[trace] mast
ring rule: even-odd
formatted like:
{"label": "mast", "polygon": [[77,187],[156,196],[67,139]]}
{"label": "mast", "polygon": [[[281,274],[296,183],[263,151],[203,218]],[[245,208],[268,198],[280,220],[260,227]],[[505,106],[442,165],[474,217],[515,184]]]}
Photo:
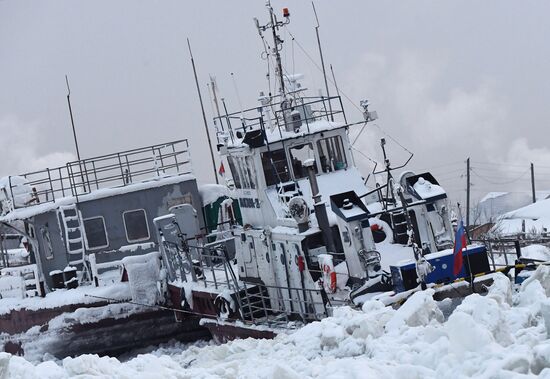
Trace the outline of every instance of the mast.
{"label": "mast", "polygon": [[187,41],[191,62],[193,70],[198,96],[200,104],[206,133],[211,157],[212,164],[214,175],[215,181],[216,179],[216,184],[219,184],[218,176],[217,172],[216,167],[209,130],[203,102],[197,75],[194,59],[192,53],[190,43],[188,38]]}
{"label": "mast", "polygon": [[321,63],[326,91],[326,95],[328,100],[329,112],[331,116],[331,121],[334,121],[334,116],[332,111],[332,107],[330,99],[329,89],[324,61],[322,49],[320,40],[319,31],[320,26],[314,3],[312,1],[312,5],[316,20],[317,25],[315,28],[319,51]]}
{"label": "mast", "polygon": [[219,118],[221,118],[220,110],[217,95],[217,83],[215,77],[214,77],[210,75],[210,85],[212,93],[214,105],[216,110],[217,116]]}
{"label": "mast", "polygon": [[284,101],[285,93],[285,89],[283,71],[280,53],[282,46],[283,41],[277,33],[279,28],[290,23],[290,14],[288,8],[283,8],[283,17],[285,17],[285,22],[278,21],[276,17],[273,9],[269,0],[266,2],[266,6],[269,12],[270,16],[270,22],[265,25],[260,25],[257,19],[254,19],[259,32],[262,37],[262,33],[269,29],[271,29],[272,36],[274,45],[272,50],[275,55],[277,68],[276,69],[280,83],[280,89],[281,95]]}
{"label": "mast", "polygon": [[[77,157],[81,176],[82,184],[84,192],[86,191],[84,176],[82,168],[78,142],[77,137],[74,121],[72,109],[70,99],[70,95],[71,93],[67,75],[65,75],[66,82],[67,88],[67,100],[69,111],[72,129],[74,140]],[[78,196],[75,185],[75,196],[78,204]]]}

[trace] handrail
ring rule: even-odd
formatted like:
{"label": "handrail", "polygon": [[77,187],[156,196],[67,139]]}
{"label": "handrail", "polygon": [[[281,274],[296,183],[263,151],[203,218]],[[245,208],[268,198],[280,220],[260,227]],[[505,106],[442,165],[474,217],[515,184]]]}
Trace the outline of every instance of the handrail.
{"label": "handrail", "polygon": [[69,162],[64,166],[26,173],[18,176],[25,178],[27,182],[23,184],[12,181],[13,176],[9,177],[9,193],[13,202],[13,209],[32,206],[38,203],[51,202],[58,198],[70,195],[76,196],[92,192],[97,189],[124,186],[139,181],[164,175],[178,175],[191,173],[189,144],[186,139],[148,146]]}
{"label": "handrail", "polygon": [[[304,117],[300,120],[309,133],[310,131],[310,124],[321,119],[325,119],[332,122],[334,116],[341,115],[345,124],[347,124],[346,118],[342,105],[341,98],[338,96],[325,97],[322,96],[318,97],[301,97],[296,99],[299,101],[291,105],[284,104],[286,100],[270,104],[264,108],[257,107],[218,116],[214,118],[214,124],[220,126],[216,134],[218,143],[225,143],[225,138],[230,138],[231,142],[235,142],[235,133],[258,129],[265,131],[263,126],[266,122],[266,115],[263,110],[264,109],[271,115],[271,120],[278,129],[280,137],[282,138],[282,133],[289,124],[288,116],[285,112],[301,110]],[[237,127],[230,126],[232,121],[238,120],[240,125]],[[321,107],[318,110],[313,108],[317,105]],[[267,141],[265,142],[270,143],[268,136],[266,135]],[[331,104],[327,108],[327,102]],[[243,140],[241,135],[238,139]]]}

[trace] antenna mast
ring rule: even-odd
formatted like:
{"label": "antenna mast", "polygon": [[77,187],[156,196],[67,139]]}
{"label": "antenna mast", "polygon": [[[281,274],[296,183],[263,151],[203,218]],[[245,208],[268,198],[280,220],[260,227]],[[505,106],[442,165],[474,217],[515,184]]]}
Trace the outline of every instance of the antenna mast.
{"label": "antenna mast", "polygon": [[[80,155],[76,131],[74,121],[71,104],[70,99],[70,88],[67,75],[65,75],[66,83],[68,92],[67,93],[67,101],[69,110],[72,129],[77,156],[79,168],[81,175],[82,186],[85,193],[86,188]],[[75,188],[75,196],[78,204],[78,194],[76,190],[76,185]]]}
{"label": "antenna mast", "polygon": [[317,25],[315,28],[318,45],[320,55],[321,63],[326,91],[326,95],[328,99],[329,112],[330,112],[331,117],[331,121],[334,121],[334,117],[330,100],[330,97],[328,84],[325,66],[320,39],[319,32],[319,28],[320,26],[315,6],[313,1],[312,0],[312,5],[316,20]]}
{"label": "antenna mast", "polygon": [[218,176],[217,172],[216,167],[209,130],[203,102],[197,75],[194,59],[192,53],[189,39],[187,37],[187,42],[192,66],[198,95],[202,113],[205,128],[209,147],[214,175],[215,181],[216,179],[216,184],[219,184]]}
{"label": "antenna mast", "polygon": [[290,14],[288,8],[283,8],[283,16],[285,17],[285,21],[278,21],[276,17],[273,9],[269,0],[266,2],[266,6],[270,14],[270,22],[264,26],[260,25],[257,19],[254,19],[260,35],[263,39],[262,32],[266,31],[267,29],[271,29],[272,33],[273,43],[274,41],[273,53],[275,54],[277,67],[276,70],[279,78],[280,84],[280,91],[283,98],[285,97],[285,89],[282,65],[281,61],[280,50],[282,49],[282,45],[283,41],[277,33],[279,28],[290,23]]}
{"label": "antenna mast", "polygon": [[71,94],[67,75],[65,75],[66,83],[68,92],[67,95],[67,99],[70,116],[71,123],[76,150],[77,156],[78,161],[80,162],[81,158],[80,157],[79,149],[76,132],[74,122],[71,104],[70,99],[70,94]]}

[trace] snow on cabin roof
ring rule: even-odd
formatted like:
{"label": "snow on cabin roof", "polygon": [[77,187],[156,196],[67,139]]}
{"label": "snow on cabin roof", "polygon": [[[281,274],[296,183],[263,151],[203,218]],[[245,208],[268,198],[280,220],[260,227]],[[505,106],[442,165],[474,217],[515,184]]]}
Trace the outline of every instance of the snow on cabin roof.
{"label": "snow on cabin roof", "polygon": [[[196,180],[195,176],[191,174],[180,174],[182,175],[161,176],[135,183],[128,184],[124,186],[100,189],[84,194],[78,196],[78,202],[84,202],[120,195],[128,193],[161,187],[167,185],[179,183],[192,180]],[[34,216],[48,212],[61,206],[68,205],[76,203],[76,196],[67,196],[50,202],[38,204],[24,208],[19,208],[1,217],[0,222],[9,222],[26,219]]]}
{"label": "snow on cabin roof", "polygon": [[413,186],[414,189],[417,193],[422,199],[429,199],[438,196],[446,194],[445,190],[440,186],[436,184],[433,184],[427,180],[420,176],[417,181]]}
{"label": "snow on cabin roof", "polygon": [[[303,122],[298,133],[291,131],[287,131],[282,128],[278,128],[276,127],[271,130],[266,126],[265,132],[268,143],[272,143],[285,140],[302,137],[316,133],[331,130],[338,129],[347,125],[345,123],[329,121],[324,119],[320,119],[308,124],[304,123]],[[235,140],[234,142],[228,141],[227,144],[228,147],[241,147],[247,144],[243,144],[242,140]]]}

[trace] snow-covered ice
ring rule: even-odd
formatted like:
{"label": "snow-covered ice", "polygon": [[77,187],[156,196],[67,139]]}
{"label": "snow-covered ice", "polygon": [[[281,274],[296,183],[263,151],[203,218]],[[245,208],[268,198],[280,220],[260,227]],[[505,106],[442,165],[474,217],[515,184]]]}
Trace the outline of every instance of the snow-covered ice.
{"label": "snow-covered ice", "polygon": [[416,292],[401,308],[395,310],[377,301],[370,301],[364,304],[361,311],[345,307],[336,309],[333,316],[308,325],[292,333],[279,335],[273,340],[238,340],[221,345],[201,343],[176,350],[159,349],[125,361],[114,358],[85,355],[60,361],[29,362],[22,358],[0,352],[0,377],[19,378],[89,378],[93,377],[136,378],[401,378],[528,378],[533,377],[550,378],[550,298],[550,268],[541,266],[531,280],[524,282],[517,293],[512,293],[509,280],[503,275],[498,276],[486,296],[475,294],[468,296],[446,318],[440,309],[447,306],[450,301],[439,303],[433,300],[432,291]]}

